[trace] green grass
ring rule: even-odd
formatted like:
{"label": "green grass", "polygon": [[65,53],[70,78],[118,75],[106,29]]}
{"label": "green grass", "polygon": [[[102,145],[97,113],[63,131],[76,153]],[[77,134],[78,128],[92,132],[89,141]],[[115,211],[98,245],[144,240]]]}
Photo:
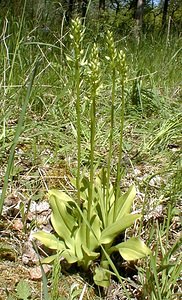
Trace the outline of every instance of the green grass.
{"label": "green grass", "polygon": [[[134,228],[126,232],[127,237],[140,235],[152,250],[152,258],[136,263],[137,273],[137,279],[130,278],[130,283],[126,277],[126,269],[122,267],[122,275],[124,284],[128,287],[130,298],[134,295],[133,286],[137,286],[135,299],[178,299],[180,292],[180,239],[179,235],[180,227],[180,217],[181,179],[182,164],[181,159],[182,133],[181,129],[182,119],[181,91],[182,43],[181,38],[171,36],[167,46],[164,38],[145,36],[138,47],[130,38],[116,44],[119,49],[124,49],[128,67],[128,79],[124,92],[126,102],[123,147],[121,188],[124,192],[131,183],[135,183],[138,192],[134,207],[144,214],[141,224],[135,224]],[[70,189],[69,182],[69,176],[78,177],[77,158],[77,131],[79,125],[81,131],[81,139],[80,170],[88,174],[90,169],[90,129],[88,119],[88,114],[90,107],[87,82],[85,80],[79,92],[79,82],[75,82],[75,75],[71,64],[66,57],[72,55],[67,31],[61,41],[49,35],[49,42],[45,41],[43,36],[36,30],[32,32],[22,25],[24,21],[22,16],[21,22],[17,23],[10,19],[8,25],[4,27],[3,42],[0,52],[0,71],[1,75],[0,90],[0,174],[4,179],[0,187],[2,191],[1,206],[11,192],[22,195],[24,199],[41,201],[45,197],[46,191],[45,181],[49,188]],[[102,82],[97,98],[97,119],[95,131],[95,151],[93,159],[95,164],[100,168],[107,165],[109,152],[108,141],[112,139],[113,150],[109,172],[113,183],[116,175],[119,149],[121,106],[121,96],[120,79],[118,75],[115,89],[114,110],[114,126],[111,137],[110,130],[110,110],[112,103],[112,81],[113,75],[108,72],[108,62],[105,58],[105,45],[101,44],[100,62],[100,70]],[[30,85],[27,80],[31,74],[32,66],[38,57],[40,61],[33,83]],[[88,57],[94,42],[87,35],[87,42],[86,54]],[[80,126],[78,122],[75,101],[80,102],[81,113]],[[45,183],[40,175],[39,169],[43,171]],[[27,88],[31,89],[31,98],[27,95]],[[23,114],[25,123],[18,121]],[[85,300],[90,298],[85,292]],[[77,97],[74,89],[76,85]],[[81,98],[77,99],[80,92]],[[56,282],[54,284],[56,294]]]}

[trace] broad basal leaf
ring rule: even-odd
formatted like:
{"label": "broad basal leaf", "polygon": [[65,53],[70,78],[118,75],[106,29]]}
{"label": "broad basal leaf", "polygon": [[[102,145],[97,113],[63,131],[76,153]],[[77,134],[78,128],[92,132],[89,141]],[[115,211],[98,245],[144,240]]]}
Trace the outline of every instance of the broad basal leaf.
{"label": "broad basal leaf", "polygon": [[137,238],[133,237],[134,238],[131,238],[125,242],[119,244],[111,248],[111,249],[115,251],[117,250],[124,259],[129,261],[132,260],[136,260],[144,257],[151,254],[151,250],[147,247],[143,241]]}
{"label": "broad basal leaf", "polygon": [[135,221],[137,219],[141,217],[141,215],[139,214],[128,214],[123,217],[109,226],[105,229],[103,231],[101,235],[100,242],[102,244],[107,244],[113,241],[116,236],[122,232],[127,228],[131,226]]}
{"label": "broad basal leaf", "polygon": [[[78,259],[71,250],[67,249],[65,251],[64,249],[61,253],[60,251],[60,256],[66,259],[68,263],[72,264],[73,263],[77,262],[78,260]],[[54,261],[57,257],[57,254],[53,255],[52,255],[45,258],[40,261],[44,264],[49,264]]]}
{"label": "broad basal leaf", "polygon": [[84,245],[82,245],[83,257],[82,261],[79,262],[79,264],[83,266],[85,270],[86,269],[87,270],[92,261],[93,261],[99,257],[100,255],[101,254],[93,251],[92,251],[89,249]]}
{"label": "broad basal leaf", "polygon": [[72,211],[73,210],[67,209],[68,201],[73,204],[73,206],[75,209],[74,202],[69,196],[62,192],[54,190],[53,190],[49,192],[50,198],[50,202],[53,212],[52,211],[51,218],[52,224],[55,230],[60,237],[65,241],[66,245],[70,248],[72,248],[74,243],[74,240],[72,239],[73,233],[77,225],[77,223],[74,218],[74,215]]}
{"label": "broad basal leaf", "polygon": [[57,257],[57,254],[53,255],[52,255],[42,259],[41,262],[43,264],[49,264],[53,262]]}
{"label": "broad basal leaf", "polygon": [[92,214],[90,227],[91,225],[90,232],[90,249],[93,250],[99,246],[99,242],[101,234],[101,222],[98,216],[99,215],[94,214],[93,216]]}
{"label": "broad basal leaf", "polygon": [[[83,177],[80,182],[80,196],[82,200],[84,200],[83,202],[88,200],[88,194],[89,186],[90,182],[89,184],[89,179],[85,177]],[[76,188],[77,188],[76,179],[71,177],[70,180],[72,185]]]}
{"label": "broad basal leaf", "polygon": [[134,199],[136,195],[136,190],[134,185],[132,185],[125,194],[118,198],[115,204],[116,205],[115,209],[116,213],[116,217],[115,215],[116,220],[120,219],[121,218],[126,214],[129,214],[130,212],[131,207],[133,203]]}
{"label": "broad basal leaf", "polygon": [[68,195],[64,192],[60,191],[61,190],[51,189],[53,190],[49,190],[48,193],[49,197],[53,196],[57,198],[58,199],[60,199],[65,202],[70,203],[74,203],[74,200]]}
{"label": "broad basal leaf", "polygon": [[67,249],[60,254],[66,259],[69,264],[70,264],[74,263],[78,261],[78,257],[76,257],[73,251],[69,249]]}
{"label": "broad basal leaf", "polygon": [[[104,181],[104,182],[98,177],[96,177],[96,184],[95,191],[96,197],[98,200],[97,208],[98,214],[103,224],[104,229],[106,226],[106,224],[110,224],[113,223],[113,217],[115,198],[113,186],[109,183],[109,187],[107,187],[107,182]],[[105,177],[102,177],[102,180],[104,180]]]}
{"label": "broad basal leaf", "polygon": [[79,261],[83,259],[83,256],[82,245],[85,244],[86,240],[86,225],[85,223],[81,223],[79,227],[75,233],[74,243],[75,247],[75,254],[78,258]]}
{"label": "broad basal leaf", "polygon": [[91,219],[89,230],[89,236],[87,237],[86,235],[87,231],[87,226],[90,224],[86,224],[83,219],[82,222],[79,227],[75,233],[75,240],[74,238],[75,246],[75,252],[77,256],[79,259],[80,261],[83,257],[83,254],[82,247],[86,247],[88,246],[87,239],[88,237],[89,238],[90,245],[89,246],[89,251],[91,252],[95,250],[95,249],[99,247],[99,241],[101,233],[101,229],[100,228],[101,224],[100,220],[97,215],[94,214]]}
{"label": "broad basal leaf", "polygon": [[65,249],[65,245],[63,241],[61,241],[54,236],[53,234],[42,231],[40,231],[35,233],[32,235],[48,248],[57,250],[62,251]]}
{"label": "broad basal leaf", "polygon": [[100,267],[97,267],[95,270],[95,274],[93,278],[96,285],[104,287],[109,287],[110,285],[110,277],[111,277],[108,271]]}

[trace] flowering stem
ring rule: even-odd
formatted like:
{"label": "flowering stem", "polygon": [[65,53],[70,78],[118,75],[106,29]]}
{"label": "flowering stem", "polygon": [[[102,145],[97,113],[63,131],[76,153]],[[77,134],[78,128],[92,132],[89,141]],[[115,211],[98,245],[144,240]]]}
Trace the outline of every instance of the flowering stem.
{"label": "flowering stem", "polygon": [[[123,150],[123,140],[124,124],[124,120],[125,104],[125,100],[124,93],[126,78],[126,66],[125,55],[121,50],[118,55],[118,57],[120,62],[120,66],[119,70],[121,81],[121,99],[122,105],[121,109],[120,128],[120,136],[119,147],[118,162],[117,167],[116,186],[115,192],[116,202],[120,195],[120,189],[121,171],[122,152]],[[114,221],[116,217],[116,211],[114,211]]]}
{"label": "flowering stem", "polygon": [[[88,195],[88,196],[87,219],[90,225],[91,221],[91,213],[93,200],[94,186],[94,154],[95,146],[96,116],[96,104],[97,90],[99,86],[100,82],[100,76],[99,71],[100,73],[100,67],[98,54],[98,50],[96,44],[94,44],[91,55],[89,66],[90,91],[91,106],[90,111],[90,124],[91,129],[90,142],[90,181]],[[90,246],[90,229],[87,225],[86,238],[88,246],[89,248]]]}

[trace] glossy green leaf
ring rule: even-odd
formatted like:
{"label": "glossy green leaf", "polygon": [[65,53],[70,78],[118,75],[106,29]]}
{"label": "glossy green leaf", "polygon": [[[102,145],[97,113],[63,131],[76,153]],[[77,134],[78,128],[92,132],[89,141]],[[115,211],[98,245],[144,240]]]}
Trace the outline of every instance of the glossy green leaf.
{"label": "glossy green leaf", "polygon": [[72,250],[68,249],[67,249],[60,254],[66,259],[69,264],[72,264],[78,261],[78,258]]}
{"label": "glossy green leaf", "polygon": [[[100,246],[98,241],[99,241],[101,233],[100,222],[100,221],[97,215],[93,215],[91,218],[89,234],[89,238],[90,242],[89,250],[92,251]],[[80,225],[76,233],[75,234],[75,252],[76,254],[79,258],[79,260],[83,257],[82,246],[85,247],[87,246],[86,231],[86,226],[89,226],[83,221]]]}
{"label": "glossy green leaf", "polygon": [[84,267],[84,269],[88,269],[88,268],[92,261],[93,261],[99,257],[100,255],[101,254],[93,251],[89,251],[91,250],[89,249],[84,245],[82,245],[83,257],[82,261],[81,261],[78,263]]}
{"label": "glossy green leaf", "polygon": [[75,244],[75,254],[78,258],[78,261],[82,260],[83,258],[82,244],[86,243],[85,242],[86,229],[86,225],[82,223],[75,233],[75,237],[74,242],[75,240],[74,246]]}
{"label": "glossy green leaf", "polygon": [[35,237],[37,239],[48,248],[57,250],[62,251],[65,249],[65,245],[63,241],[61,241],[54,236],[56,235],[53,235],[53,234],[42,231],[39,231],[35,233],[34,232],[33,237]]}
{"label": "glossy green leaf", "polygon": [[109,287],[110,285],[110,277],[111,277],[108,271],[100,267],[97,267],[95,270],[95,274],[93,278],[96,285],[104,287]]}
{"label": "glossy green leaf", "polygon": [[113,216],[115,199],[114,190],[112,185],[110,183],[109,189],[107,192],[106,182],[104,182],[102,181],[104,177],[103,175],[102,180],[98,177],[96,179],[96,183],[95,181],[96,187],[95,186],[97,201],[98,201],[98,205],[100,208],[98,213],[103,224],[103,228],[104,228],[109,224],[113,223]]}
{"label": "glossy green leaf", "polygon": [[69,206],[68,202],[73,204],[74,207],[74,202],[69,196],[64,193],[60,191],[51,190],[49,193],[50,197],[50,203],[53,211],[51,215],[51,221],[54,228],[58,235],[62,238],[63,238],[67,246],[72,248],[74,244],[74,240],[72,238],[73,234],[73,230],[75,230],[77,224],[75,220],[74,215],[72,210],[68,210]]}
{"label": "glossy green leaf", "polygon": [[129,214],[135,197],[136,195],[136,190],[134,185],[132,185],[125,194],[118,198],[115,204],[116,205],[115,209],[116,213],[116,220],[121,219],[125,214]]}
{"label": "glossy green leaf", "polygon": [[[87,202],[88,198],[88,194],[89,184],[90,184],[88,178],[84,177],[83,177],[80,182],[80,193],[81,199]],[[76,181],[76,179],[74,178],[70,178],[71,184],[76,188],[77,188]]]}
{"label": "glossy green leaf", "polygon": [[53,262],[57,257],[57,254],[53,255],[52,255],[45,258],[41,260],[41,263],[44,264],[49,264]]}
{"label": "glossy green leaf", "polygon": [[74,203],[75,201],[68,195],[64,192],[60,191],[61,190],[51,189],[53,190],[49,190],[48,193],[49,196],[54,196],[58,199],[60,199],[65,202],[70,203]]}
{"label": "glossy green leaf", "polygon": [[131,226],[135,221],[137,219],[141,217],[141,215],[139,214],[130,214],[126,215],[122,218],[112,224],[105,229],[103,231],[101,234],[100,243],[103,244],[107,244],[113,241],[116,236],[122,232],[127,228]]}
{"label": "glossy green leaf", "polygon": [[[99,218],[95,213],[93,216],[92,214],[90,227],[91,225],[90,234],[90,240],[91,250],[93,250],[99,246],[99,242],[101,235],[101,222]],[[94,231],[94,235],[93,233]]]}
{"label": "glossy green leaf", "polygon": [[[70,249],[65,249],[67,250],[60,251],[60,256],[67,260],[67,262],[71,264],[77,262],[78,260],[78,259]],[[45,258],[40,261],[44,264],[49,264],[54,261],[57,257],[57,254],[53,255],[52,255]]]}
{"label": "glossy green leaf", "polygon": [[151,254],[151,250],[147,247],[143,241],[137,238],[133,237],[134,238],[131,238],[125,242],[119,244],[114,247],[111,248],[116,251],[117,250],[124,259],[129,261],[132,260],[136,260],[144,257]]}

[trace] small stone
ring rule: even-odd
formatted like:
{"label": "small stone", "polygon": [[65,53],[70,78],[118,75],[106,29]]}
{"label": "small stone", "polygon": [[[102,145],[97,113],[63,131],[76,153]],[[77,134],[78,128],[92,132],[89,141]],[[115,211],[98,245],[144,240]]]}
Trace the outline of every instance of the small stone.
{"label": "small stone", "polygon": [[[30,268],[29,272],[30,276],[30,279],[34,281],[41,281],[42,278],[42,274],[41,267],[39,266],[31,268]],[[50,272],[51,268],[51,266],[47,265],[43,265],[43,268],[46,275]]]}
{"label": "small stone", "polygon": [[13,229],[19,231],[21,231],[23,228],[23,224],[21,220],[22,219],[15,219],[13,222]]}

